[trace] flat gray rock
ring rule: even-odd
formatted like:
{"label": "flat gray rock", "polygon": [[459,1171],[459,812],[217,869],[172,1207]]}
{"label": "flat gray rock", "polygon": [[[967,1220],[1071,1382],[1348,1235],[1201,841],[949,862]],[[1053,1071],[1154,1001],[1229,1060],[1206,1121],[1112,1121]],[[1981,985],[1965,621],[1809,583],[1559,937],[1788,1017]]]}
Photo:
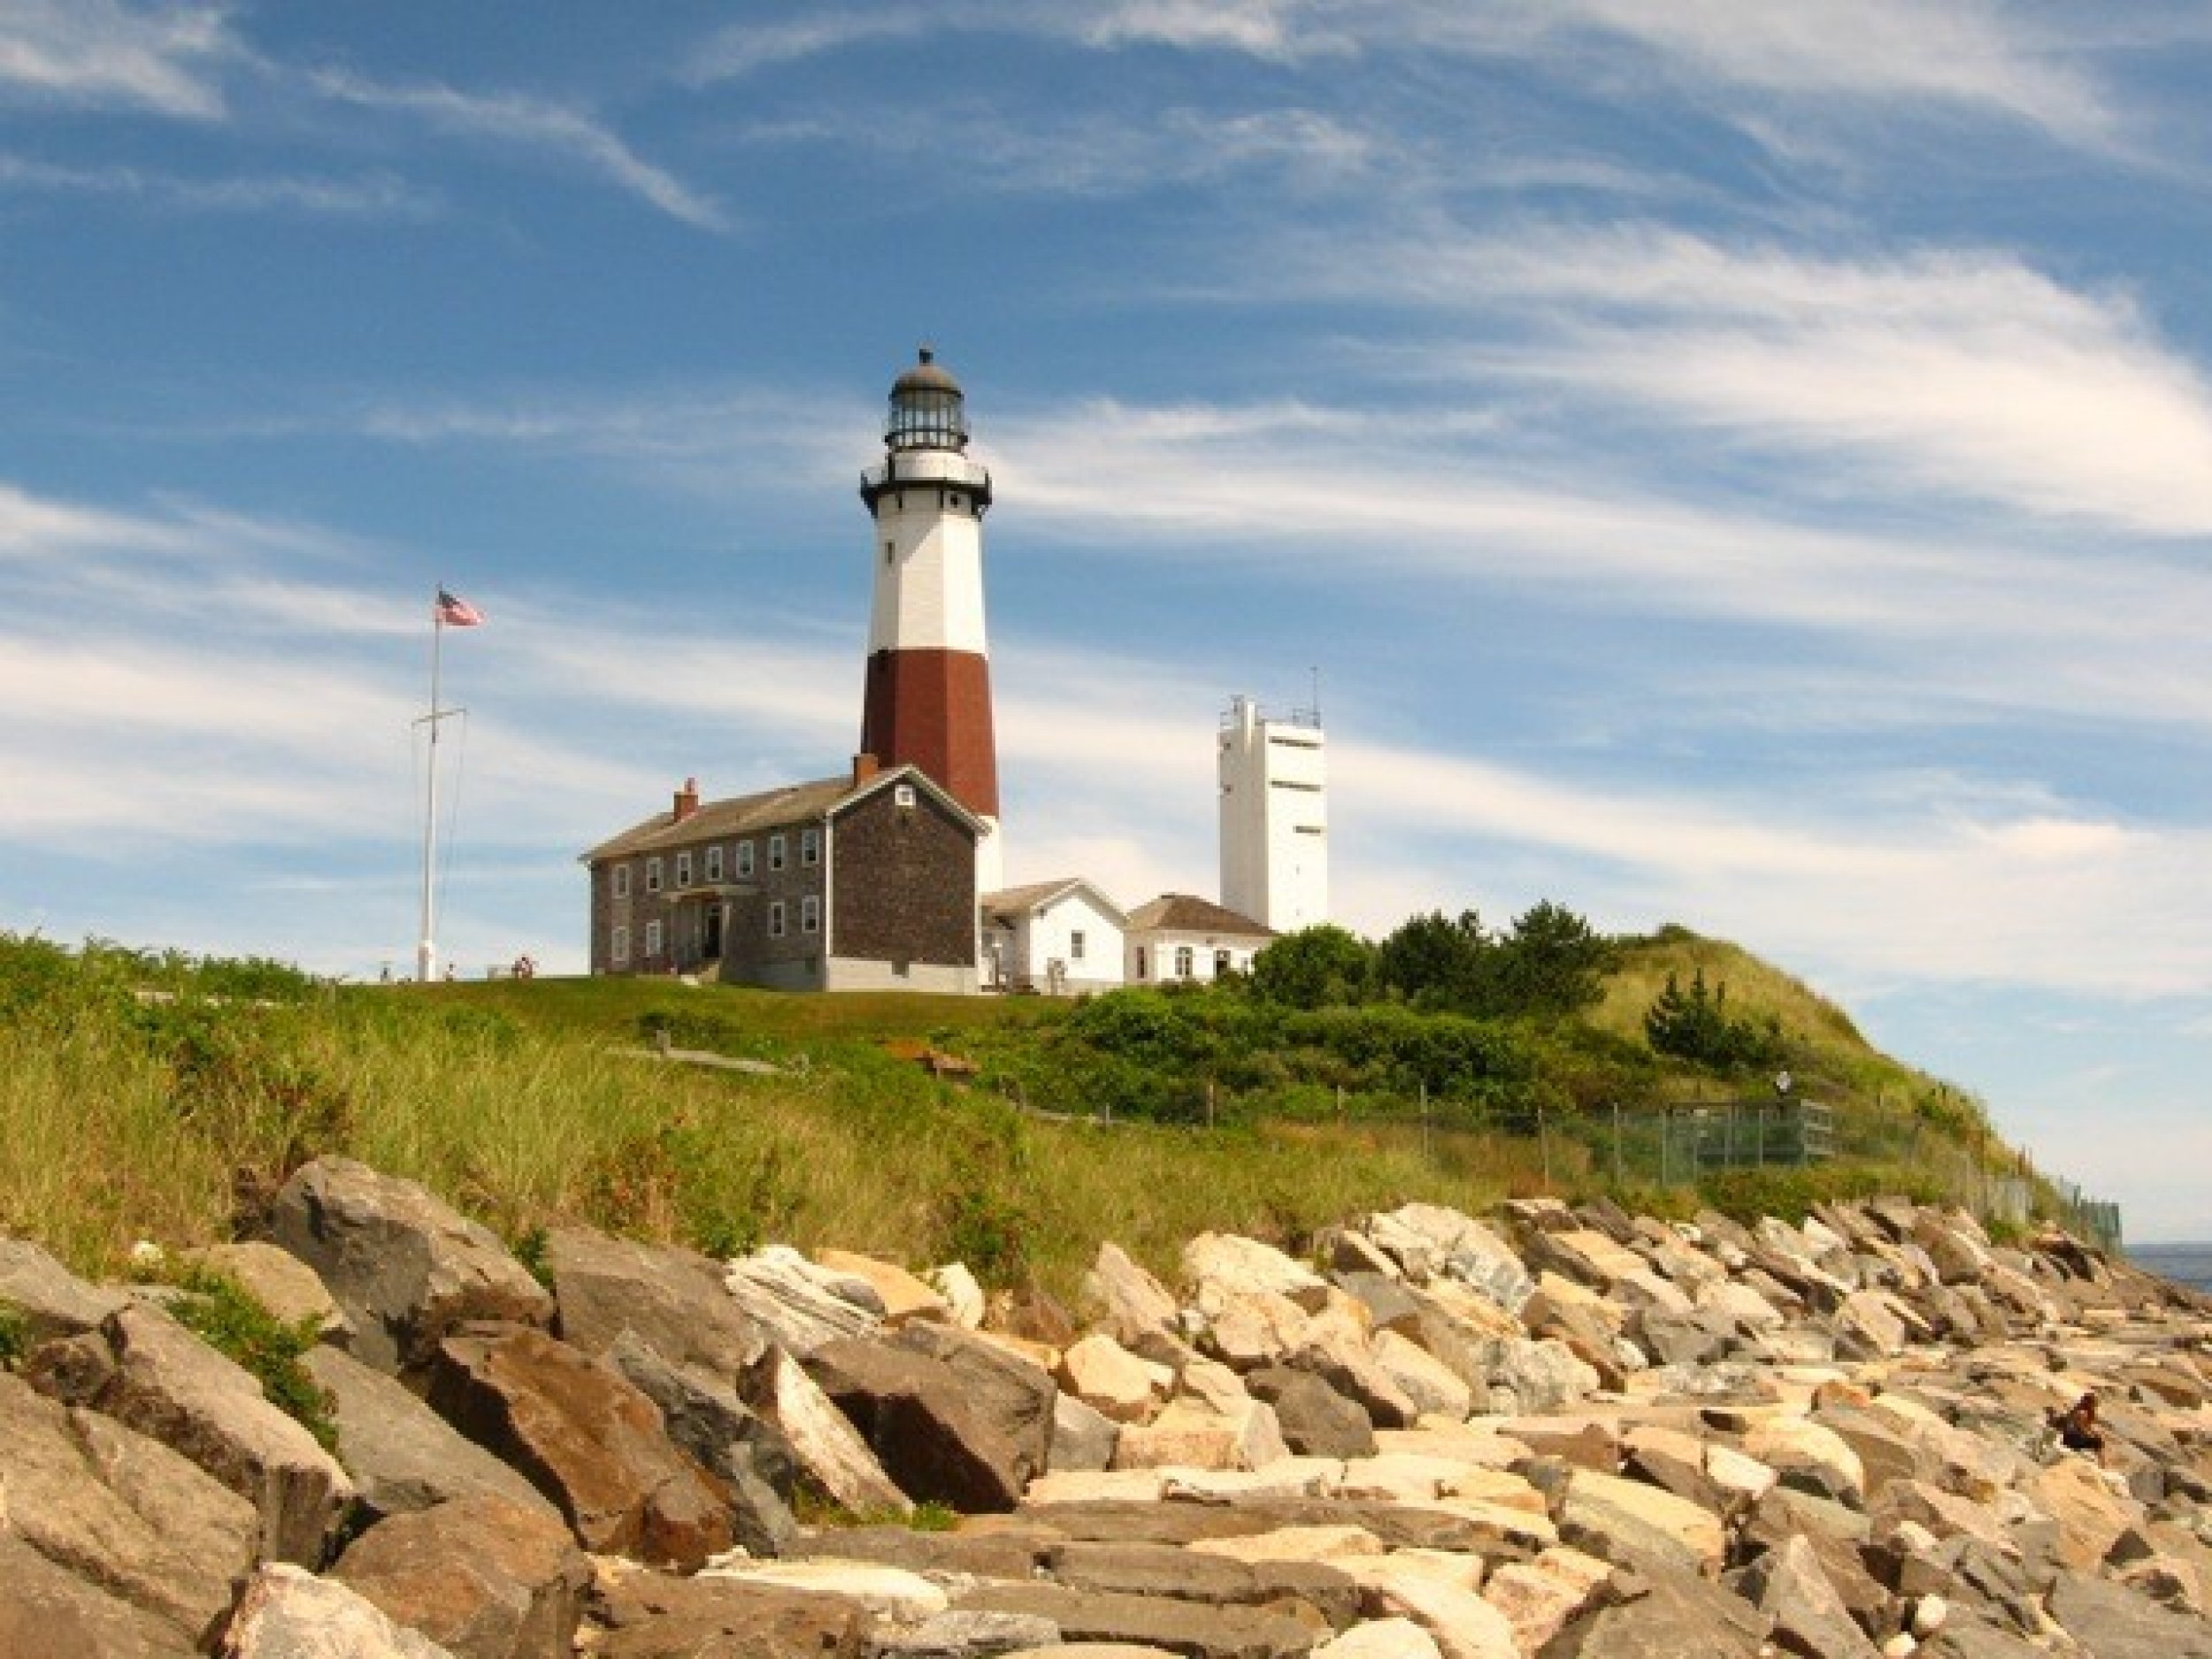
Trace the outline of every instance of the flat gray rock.
{"label": "flat gray rock", "polygon": [[127,1298],[119,1292],[96,1286],[71,1273],[42,1247],[25,1240],[0,1239],[0,1306],[12,1309],[23,1317],[29,1342],[35,1344],[92,1330],[127,1303]]}
{"label": "flat gray rock", "polygon": [[303,1361],[311,1376],[331,1394],[339,1431],[340,1456],[373,1518],[380,1519],[465,1498],[493,1496],[557,1517],[559,1510],[518,1472],[454,1430],[442,1417],[397,1381],[331,1348],[311,1349]]}

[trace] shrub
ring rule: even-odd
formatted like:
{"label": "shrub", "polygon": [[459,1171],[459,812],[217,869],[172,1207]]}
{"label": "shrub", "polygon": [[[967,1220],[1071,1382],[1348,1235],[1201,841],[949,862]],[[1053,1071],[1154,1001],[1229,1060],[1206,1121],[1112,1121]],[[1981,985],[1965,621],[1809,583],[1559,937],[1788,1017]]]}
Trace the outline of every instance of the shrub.
{"label": "shrub", "polygon": [[255,1377],[271,1402],[302,1424],[326,1450],[336,1453],[337,1433],[332,1399],[300,1362],[318,1340],[317,1321],[311,1317],[292,1323],[281,1322],[232,1276],[196,1265],[173,1275],[172,1281],[187,1293],[171,1310],[176,1319]]}

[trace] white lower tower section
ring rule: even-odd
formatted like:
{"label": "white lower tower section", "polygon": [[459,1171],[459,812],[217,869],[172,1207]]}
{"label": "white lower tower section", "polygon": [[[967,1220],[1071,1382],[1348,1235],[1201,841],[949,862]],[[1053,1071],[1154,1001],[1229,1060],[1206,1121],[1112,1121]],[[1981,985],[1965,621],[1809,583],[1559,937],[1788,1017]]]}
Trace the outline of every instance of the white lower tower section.
{"label": "white lower tower section", "polygon": [[1317,711],[1294,711],[1288,718],[1265,719],[1251,698],[1235,696],[1220,730],[1218,749],[1221,903],[1279,933],[1293,933],[1328,920],[1328,869],[1325,747]]}

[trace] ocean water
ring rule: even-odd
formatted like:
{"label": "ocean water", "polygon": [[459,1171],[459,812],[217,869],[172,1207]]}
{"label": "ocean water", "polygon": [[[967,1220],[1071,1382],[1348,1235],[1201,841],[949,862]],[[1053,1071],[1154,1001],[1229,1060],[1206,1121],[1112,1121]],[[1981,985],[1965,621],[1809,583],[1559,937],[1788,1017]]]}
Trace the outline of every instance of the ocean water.
{"label": "ocean water", "polygon": [[2212,1242],[2134,1243],[2125,1249],[2129,1258],[2143,1269],[2200,1291],[2212,1292]]}

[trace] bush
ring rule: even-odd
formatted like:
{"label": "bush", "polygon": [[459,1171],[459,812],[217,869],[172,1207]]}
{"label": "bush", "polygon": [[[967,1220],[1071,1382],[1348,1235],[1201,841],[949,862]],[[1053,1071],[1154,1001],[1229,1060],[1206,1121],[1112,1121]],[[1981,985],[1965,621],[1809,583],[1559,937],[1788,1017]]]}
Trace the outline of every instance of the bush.
{"label": "bush", "polygon": [[1686,994],[1672,972],[1645,1016],[1645,1034],[1652,1049],[1725,1072],[1742,1073],[1778,1064],[1786,1056],[1785,1045],[1777,1022],[1770,1016],[1763,1021],[1731,1017],[1726,1010],[1727,984],[1709,990],[1701,968],[1698,968]]}

